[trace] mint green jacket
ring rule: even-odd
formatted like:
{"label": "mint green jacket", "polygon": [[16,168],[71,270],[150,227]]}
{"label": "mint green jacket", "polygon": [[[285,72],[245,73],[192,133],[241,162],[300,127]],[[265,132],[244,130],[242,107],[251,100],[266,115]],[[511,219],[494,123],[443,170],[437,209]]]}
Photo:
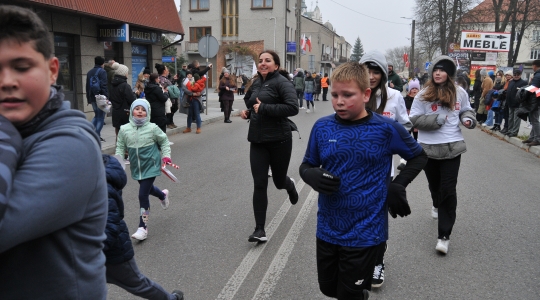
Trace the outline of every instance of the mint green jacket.
{"label": "mint green jacket", "polygon": [[[150,122],[150,106],[148,103],[147,120],[142,126],[137,127],[133,119],[133,105],[130,109],[129,123],[121,126],[120,130],[118,134],[116,150],[115,154],[123,156],[127,148],[129,156],[131,173],[133,180],[140,180],[159,176],[161,173],[162,156],[171,158],[171,152],[167,135],[155,124]],[[162,152],[161,154],[158,148],[158,144]]]}

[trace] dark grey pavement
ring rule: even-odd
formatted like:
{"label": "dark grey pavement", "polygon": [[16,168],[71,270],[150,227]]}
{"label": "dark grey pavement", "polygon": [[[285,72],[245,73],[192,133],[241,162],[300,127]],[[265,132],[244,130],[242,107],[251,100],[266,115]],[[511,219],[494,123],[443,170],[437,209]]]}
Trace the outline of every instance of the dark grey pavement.
{"label": "dark grey pavement", "polygon": [[[307,114],[304,110],[291,119],[298,125],[302,139],[295,131],[289,175],[296,179],[300,197],[299,203],[291,207],[285,191],[277,191],[270,178],[268,190],[269,200],[266,229],[269,236],[268,244],[257,245],[246,241],[254,226],[251,198],[253,186],[249,162],[248,123],[235,116],[230,125],[219,121],[203,125],[203,134],[176,134],[169,137],[172,142],[172,158],[181,168],[173,171],[181,181],[176,184],[162,176],[156,179],[156,186],[171,190],[171,204],[168,210],[162,210],[157,200],[151,199],[152,206],[149,224],[149,237],[145,242],[134,242],[135,255],[141,271],[170,291],[177,288],[184,290],[186,299],[327,299],[318,290],[315,259],[316,193],[301,181],[298,172],[312,125],[319,117],[332,113],[330,102],[316,102],[316,113]],[[370,299],[539,299],[540,261],[538,257],[540,216],[540,158],[477,129],[469,130],[463,129],[468,149],[462,158],[458,184],[457,220],[451,238],[448,256],[436,254],[437,223],[430,216],[431,202],[424,172],[406,190],[413,214],[405,218],[390,219],[390,237],[386,261],[386,279],[382,288],[372,291]],[[138,183],[130,178],[124,192],[126,222],[131,233],[135,232],[138,221]],[[119,288],[110,285],[108,299],[137,299]],[[235,101],[235,109],[244,108],[242,101]]]}

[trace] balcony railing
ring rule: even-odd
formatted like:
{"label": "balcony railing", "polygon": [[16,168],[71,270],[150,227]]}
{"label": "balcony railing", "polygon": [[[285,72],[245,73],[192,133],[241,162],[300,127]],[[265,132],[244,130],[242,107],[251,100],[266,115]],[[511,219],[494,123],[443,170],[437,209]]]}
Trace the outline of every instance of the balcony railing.
{"label": "balcony railing", "polygon": [[198,42],[185,42],[185,51],[189,53],[191,53],[198,52]]}

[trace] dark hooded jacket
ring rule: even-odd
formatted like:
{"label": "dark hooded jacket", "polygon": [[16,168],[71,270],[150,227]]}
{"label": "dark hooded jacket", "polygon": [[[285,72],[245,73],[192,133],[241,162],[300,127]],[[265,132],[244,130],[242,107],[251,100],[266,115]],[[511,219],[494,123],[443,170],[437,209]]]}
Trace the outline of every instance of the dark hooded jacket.
{"label": "dark hooded jacket", "polygon": [[[267,74],[265,81],[262,77],[260,73],[258,78],[252,84],[244,98],[247,107],[250,112],[249,119],[248,141],[256,143],[283,141],[292,138],[291,128],[291,124],[287,117],[293,116],[298,114],[299,110],[296,91],[293,85],[277,71]],[[260,106],[256,114],[253,107],[257,102],[257,98],[262,102]]]}
{"label": "dark hooded jacket", "polygon": [[115,75],[111,83],[112,87],[109,100],[111,101],[112,107],[112,115],[113,127],[118,128],[122,125],[129,123],[129,112],[131,104],[136,98],[136,97],[127,81],[127,77],[119,75]]}
{"label": "dark hooded jacket", "polygon": [[109,155],[103,154],[103,161],[105,168],[108,190],[108,213],[105,231],[107,238],[104,243],[104,251],[107,264],[119,264],[127,261],[134,257],[134,253],[127,226],[124,220],[124,205],[122,197],[122,190],[125,186],[127,182],[127,177],[124,170],[116,158]]}
{"label": "dark hooded jacket", "polygon": [[163,92],[161,86],[155,83],[150,82],[146,85],[145,90],[146,100],[150,103],[151,109],[150,122],[154,123],[160,127],[166,126],[165,103],[168,98]]}

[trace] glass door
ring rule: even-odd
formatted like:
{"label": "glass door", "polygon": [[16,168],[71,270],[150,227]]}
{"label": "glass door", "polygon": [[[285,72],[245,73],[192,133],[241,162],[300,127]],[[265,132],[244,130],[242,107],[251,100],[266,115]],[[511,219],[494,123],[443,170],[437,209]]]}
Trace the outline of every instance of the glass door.
{"label": "glass door", "polygon": [[73,37],[68,35],[64,35],[54,34],[55,54],[59,61],[59,72],[56,84],[62,86],[64,95],[66,100],[71,102],[71,108],[78,109],[78,103],[76,99],[76,93],[75,76]]}

